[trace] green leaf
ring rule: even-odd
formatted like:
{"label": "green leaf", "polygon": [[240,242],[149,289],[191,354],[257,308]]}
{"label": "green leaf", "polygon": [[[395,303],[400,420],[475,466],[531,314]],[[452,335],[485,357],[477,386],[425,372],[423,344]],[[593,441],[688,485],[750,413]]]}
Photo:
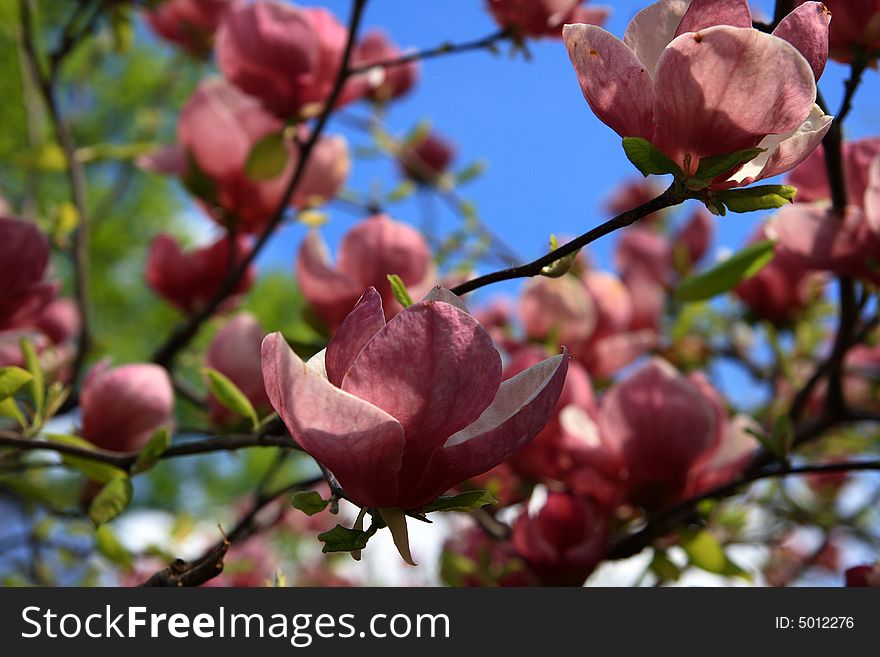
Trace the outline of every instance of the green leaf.
{"label": "green leaf", "polygon": [[378,529],[376,525],[372,525],[367,531],[363,531],[355,529],[350,529],[337,524],[334,528],[318,535],[318,539],[324,543],[322,550],[323,553],[338,552],[350,552],[364,549],[372,536]]}
{"label": "green leaf", "polygon": [[781,185],[763,185],[754,187],[713,192],[712,199],[715,203],[724,206],[732,212],[743,213],[759,210],[779,208],[793,202],[797,192],[796,187]]}
{"label": "green leaf", "polygon": [[439,497],[420,510],[424,513],[437,512],[470,512],[487,505],[497,504],[497,501],[489,491],[483,490],[472,490],[452,496],[443,496]]}
{"label": "green leaf", "polygon": [[[580,250],[580,248],[572,253],[566,255],[541,269],[540,275],[550,278],[558,278],[569,272],[574,264]],[[558,240],[554,234],[550,235],[550,252],[556,250],[559,246]]]}
{"label": "green leaf", "polygon": [[97,528],[95,533],[96,541],[96,547],[99,553],[115,564],[127,569],[133,568],[134,564],[134,557],[119,541],[110,527],[106,525],[102,525]]}
{"label": "green leaf", "polygon": [[794,427],[790,417],[786,414],[781,414],[775,419],[771,438],[774,449],[771,451],[782,460],[787,458],[794,444]]}
{"label": "green leaf", "polygon": [[139,454],[132,470],[133,473],[139,473],[149,469],[156,463],[159,458],[168,448],[171,442],[171,434],[168,427],[163,427],[155,432]]}
{"label": "green leaf", "polygon": [[455,176],[455,181],[457,185],[464,184],[473,180],[481,176],[485,173],[487,166],[485,162],[481,160],[477,160],[456,173]]}
{"label": "green leaf", "polygon": [[405,308],[413,305],[413,301],[407,290],[405,285],[400,277],[395,274],[390,274],[386,276],[391,285],[392,292],[396,300]]}
{"label": "green leaf", "polygon": [[118,53],[126,53],[131,50],[135,35],[135,31],[132,22],[132,12],[130,7],[125,5],[117,4],[112,6],[109,13],[111,30],[113,39],[114,50]]}
{"label": "green leaf", "polygon": [[36,351],[30,340],[23,338],[21,341],[21,349],[24,357],[25,367],[32,376],[30,383],[30,389],[36,417],[40,417],[44,408],[45,396],[45,385],[43,371]]}
{"label": "green leaf", "polygon": [[0,401],[0,417],[6,417],[14,419],[18,422],[19,426],[23,428],[27,427],[27,420],[21,411],[15,399],[11,397],[8,397]]}
{"label": "green leaf", "polygon": [[[128,476],[126,472],[112,465],[83,457],[78,457],[65,454],[61,454],[62,462],[80,472],[93,481],[103,484],[119,478],[124,478]],[[49,434],[47,438],[49,442],[64,444],[88,450],[95,450],[95,445],[80,437],[70,435]]]}
{"label": "green leaf", "polygon": [[194,157],[191,151],[187,151],[187,165],[186,172],[181,181],[186,189],[195,197],[207,201],[212,202],[216,195],[216,182],[208,174],[203,171]]}
{"label": "green leaf", "polygon": [[0,400],[10,397],[33,378],[29,372],[23,369],[13,366],[9,366],[0,368]]}
{"label": "green leaf", "polygon": [[659,551],[655,551],[650,567],[651,571],[656,575],[659,580],[663,582],[676,581],[680,578],[681,572],[680,568],[667,556],[665,552]]}
{"label": "green leaf", "polygon": [[97,528],[115,518],[126,509],[132,499],[133,487],[130,479],[128,476],[114,479],[105,484],[93,499],[88,510],[89,517]]}
{"label": "green leaf", "polygon": [[283,130],[268,134],[257,141],[252,148],[248,156],[245,167],[246,175],[252,180],[257,182],[271,179],[279,175],[287,165],[289,154]]}
{"label": "green leaf", "polygon": [[242,417],[249,418],[255,428],[260,424],[256,411],[250,401],[230,379],[220,372],[211,368],[203,368],[202,373],[206,375],[211,393],[224,408]]}
{"label": "green leaf", "polygon": [[296,493],[292,496],[292,505],[296,508],[310,516],[317,514],[327,508],[329,501],[322,498],[318,492],[314,491],[304,491]]}
{"label": "green leaf", "polygon": [[721,545],[709,530],[683,530],[680,535],[680,542],[690,561],[693,565],[708,572],[718,574],[725,574],[727,567],[727,558]]}
{"label": "green leaf", "polygon": [[750,148],[726,154],[708,157],[700,159],[697,171],[694,177],[700,180],[709,180],[714,178],[754,159],[766,150],[762,148]]}
{"label": "green leaf", "polygon": [[680,301],[691,302],[708,299],[733,289],[742,281],[756,274],[773,259],[774,242],[766,240],[750,245],[709,270],[689,276],[680,282],[675,291],[675,298]]}
{"label": "green leaf", "polygon": [[627,157],[636,168],[646,177],[650,175],[657,175],[672,174],[679,178],[683,178],[683,173],[678,165],[650,142],[642,138],[634,137],[624,137],[622,144]]}
{"label": "green leaf", "polygon": [[386,202],[390,204],[401,201],[411,196],[416,189],[416,186],[414,182],[410,180],[404,180],[391,191],[386,197]]}

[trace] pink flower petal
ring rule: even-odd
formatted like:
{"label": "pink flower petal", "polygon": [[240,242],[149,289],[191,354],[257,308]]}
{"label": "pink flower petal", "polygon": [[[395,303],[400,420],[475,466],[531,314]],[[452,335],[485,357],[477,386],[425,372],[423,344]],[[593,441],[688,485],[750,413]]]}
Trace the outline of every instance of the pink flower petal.
{"label": "pink flower petal", "polygon": [[722,25],[744,28],[752,28],[752,19],[747,0],[692,0],[688,9],[677,29],[675,35],[676,37],[687,32],[697,32],[713,26]]}
{"label": "pink flower petal", "polygon": [[782,207],[772,223],[772,233],[777,236],[781,245],[790,252],[801,258],[810,268],[837,270],[859,265],[863,261],[864,248],[869,239],[869,229],[863,213],[857,206],[849,206],[843,218],[829,207],[813,204],[799,204]]}
{"label": "pink flower petal", "polygon": [[564,26],[563,37],[584,96],[597,117],[623,137],[641,137],[650,140],[653,132],[652,118],[653,86],[650,73],[626,45],[604,29],[593,25],[578,24]]}
{"label": "pink flower petal", "polygon": [[386,325],[381,298],[375,288],[370,287],[361,297],[354,308],[347,316],[329,342],[326,349],[325,364],[328,381],[340,388],[345,375],[351,367],[362,349],[373,336]]}
{"label": "pink flower petal", "polygon": [[653,79],[656,73],[656,66],[662,52],[675,37],[677,29],[688,8],[689,0],[661,0],[650,5],[636,14],[627,27],[623,41],[636,55]]}
{"label": "pink flower petal", "polygon": [[400,424],[383,410],[334,386],[315,369],[305,363],[288,347],[280,333],[272,333],[264,339],[262,347],[263,374],[270,401],[298,443],[308,452],[333,472],[346,492],[356,503],[374,507],[395,506],[397,499],[397,473],[401,466],[404,444],[403,430]]}
{"label": "pink flower petal", "polygon": [[814,76],[806,60],[791,44],[779,38],[750,29],[718,26],[696,33],[686,33],[676,38],[663,53],[658,64],[655,87],[654,119],[656,127],[653,143],[682,166],[691,157],[687,173],[693,173],[701,157],[729,153],[756,146],[766,135],[790,132],[802,124],[813,108],[816,92]]}
{"label": "pink flower petal", "polygon": [[476,421],[463,430],[449,437],[444,446],[433,454],[426,468],[422,486],[414,494],[414,500],[422,504],[432,499],[457,483],[488,470],[522,447],[541,430],[551,416],[564,384],[569,362],[568,352],[547,359],[503,382],[493,402]]}
{"label": "pink flower petal", "polygon": [[786,40],[797,48],[810,64],[816,80],[820,79],[828,57],[829,24],[832,18],[831,13],[822,2],[806,2],[784,17],[772,34]]}
{"label": "pink flower petal", "polygon": [[326,245],[318,232],[312,231],[303,240],[296,263],[296,271],[297,281],[303,294],[315,310],[331,329],[335,329],[346,317],[365,288],[353,279],[329,265],[329,256]]}

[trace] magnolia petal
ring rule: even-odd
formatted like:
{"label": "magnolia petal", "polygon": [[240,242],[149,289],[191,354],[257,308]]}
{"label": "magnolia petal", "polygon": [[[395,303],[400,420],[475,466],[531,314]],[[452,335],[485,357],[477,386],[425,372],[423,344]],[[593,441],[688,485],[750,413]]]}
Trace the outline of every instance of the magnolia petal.
{"label": "magnolia petal", "polygon": [[868,183],[864,198],[865,217],[869,225],[876,235],[880,235],[880,155],[871,162],[868,171]]}
{"label": "magnolia petal", "polygon": [[689,0],[662,0],[650,5],[636,14],[627,27],[623,40],[627,47],[633,51],[639,60],[653,78],[656,72],[656,66],[661,54],[668,44],[675,38],[677,29],[689,6]]}
{"label": "magnolia petal", "polygon": [[401,466],[404,446],[403,428],[395,419],[379,408],[339,389],[319,374],[314,366],[305,364],[287,345],[280,333],[272,333],[262,343],[262,363],[266,390],[272,405],[299,444],[318,461],[331,470],[352,500],[358,504],[377,507],[395,505],[397,497],[397,473]]}
{"label": "magnolia petal", "polygon": [[563,37],[584,96],[596,116],[623,137],[641,137],[650,140],[653,132],[652,120],[653,82],[646,68],[625,44],[602,28],[593,25],[577,24],[563,27]]}
{"label": "magnolia petal", "polygon": [[464,312],[469,313],[468,309],[459,297],[446,288],[439,286],[434,286],[424,297],[421,301],[440,301],[454,306]]}
{"label": "magnolia petal", "polygon": [[781,208],[771,224],[771,232],[786,250],[796,255],[811,268],[835,270],[857,265],[863,262],[864,249],[869,240],[870,232],[862,210],[855,206],[848,206],[843,217],[831,208],[823,205],[798,203]]}
{"label": "magnolia petal", "polygon": [[566,349],[562,354],[549,358],[503,382],[493,403],[483,413],[478,420],[463,430],[449,437],[444,446],[432,455],[419,486],[413,493],[416,504],[423,504],[460,482],[489,470],[522,447],[542,429],[552,414],[563,387],[570,358]]}
{"label": "magnolia petal", "polygon": [[[397,315],[365,345],[343,379],[342,389],[383,409],[397,419],[404,428],[408,440],[402,471],[418,480],[422,476],[424,462],[450,435],[474,422],[494,399],[501,381],[501,359],[489,335],[474,318],[448,303],[428,301],[414,304]],[[408,489],[401,481],[401,492]]]}
{"label": "magnolia petal", "polygon": [[752,19],[747,0],[692,0],[688,9],[675,33],[676,37],[687,32],[697,32],[718,25],[726,25],[734,27],[747,28],[752,28]]}
{"label": "magnolia petal", "polygon": [[624,332],[605,337],[592,344],[586,359],[586,367],[592,376],[600,378],[607,378],[640,357],[656,346],[658,339],[658,333],[650,328]]}
{"label": "magnolia petal", "polygon": [[381,298],[375,288],[370,287],[361,297],[351,312],[347,316],[329,342],[326,350],[325,365],[328,380],[337,387],[341,387],[344,376],[368,341],[386,325]]}
{"label": "magnolia petal", "polygon": [[771,177],[789,171],[805,160],[820,144],[831,125],[833,117],[825,114],[818,105],[814,105],[812,112],[804,122],[796,130],[780,135],[769,135],[760,142],[759,147],[764,148],[765,152],[746,164],[729,179],[740,185],[747,185],[758,180]]}
{"label": "magnolia petal", "polygon": [[296,266],[297,281],[305,297],[324,321],[334,328],[340,324],[348,314],[363,291],[363,287],[344,273],[330,266],[327,246],[317,231],[311,231],[304,239],[299,250]]}
{"label": "magnolia petal", "polygon": [[797,48],[809,63],[817,81],[821,76],[828,58],[828,50],[829,26],[831,19],[831,13],[823,3],[810,1],[802,4],[784,18],[773,32],[773,34],[789,42]]}
{"label": "magnolia petal", "polygon": [[816,95],[815,79],[809,65],[796,48],[782,39],[757,31],[718,25],[697,33],[686,33],[676,38],[664,51],[658,64],[655,88],[654,119],[656,126],[653,143],[681,165],[690,156],[693,170],[701,157],[730,153],[755,146],[767,135],[790,132],[802,124],[812,110]]}

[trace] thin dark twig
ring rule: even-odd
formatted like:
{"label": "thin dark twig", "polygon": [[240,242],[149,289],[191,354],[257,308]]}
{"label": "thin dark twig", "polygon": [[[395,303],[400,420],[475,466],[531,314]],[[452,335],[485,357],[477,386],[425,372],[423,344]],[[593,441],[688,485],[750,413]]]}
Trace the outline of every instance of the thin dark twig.
{"label": "thin dark twig", "polygon": [[455,287],[450,291],[460,296],[491,284],[506,280],[535,276],[540,274],[543,268],[612,232],[630,225],[642,218],[660,210],[683,202],[687,198],[672,185],[662,194],[638,207],[625,212],[594,228],[575,239],[539,258],[527,264],[498,271],[473,279]]}
{"label": "thin dark twig", "polygon": [[398,57],[359,66],[352,69],[350,74],[357,74],[366,72],[376,68],[388,68],[420,60],[425,60],[447,55],[483,49],[490,49],[499,42],[514,37],[511,29],[502,29],[484,37],[472,41],[455,44],[450,42],[444,43],[436,47],[411,53]]}

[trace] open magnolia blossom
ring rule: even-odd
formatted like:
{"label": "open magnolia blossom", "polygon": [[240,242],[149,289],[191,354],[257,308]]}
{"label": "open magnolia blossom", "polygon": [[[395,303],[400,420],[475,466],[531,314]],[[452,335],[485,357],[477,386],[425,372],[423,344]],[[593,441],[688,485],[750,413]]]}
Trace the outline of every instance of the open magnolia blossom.
{"label": "open magnolia blossom", "polygon": [[754,29],[747,0],[660,0],[638,13],[631,21],[622,41],[598,26],[584,24],[566,25],[562,33],[584,95],[595,114],[621,136],[646,139],[680,167],[686,179],[696,174],[701,159],[759,147],[765,150],[751,161],[712,177],[711,189],[739,187],[792,169],[820,143],[832,120],[816,106],[816,82],[825,65],[830,14],[821,2],[806,2],[783,19],[772,35]]}
{"label": "open magnolia blossom", "polygon": [[421,301],[405,309],[386,324],[381,297],[373,287],[366,291],[324,350],[305,364],[290,348],[278,332],[265,337],[262,348],[263,374],[269,399],[297,442],[333,473],[351,501],[361,506],[387,510],[418,510],[455,485],[492,468],[533,438],[547,422],[562,390],[568,366],[567,352],[547,359],[503,382],[500,356],[490,337],[454,294],[438,286]]}

